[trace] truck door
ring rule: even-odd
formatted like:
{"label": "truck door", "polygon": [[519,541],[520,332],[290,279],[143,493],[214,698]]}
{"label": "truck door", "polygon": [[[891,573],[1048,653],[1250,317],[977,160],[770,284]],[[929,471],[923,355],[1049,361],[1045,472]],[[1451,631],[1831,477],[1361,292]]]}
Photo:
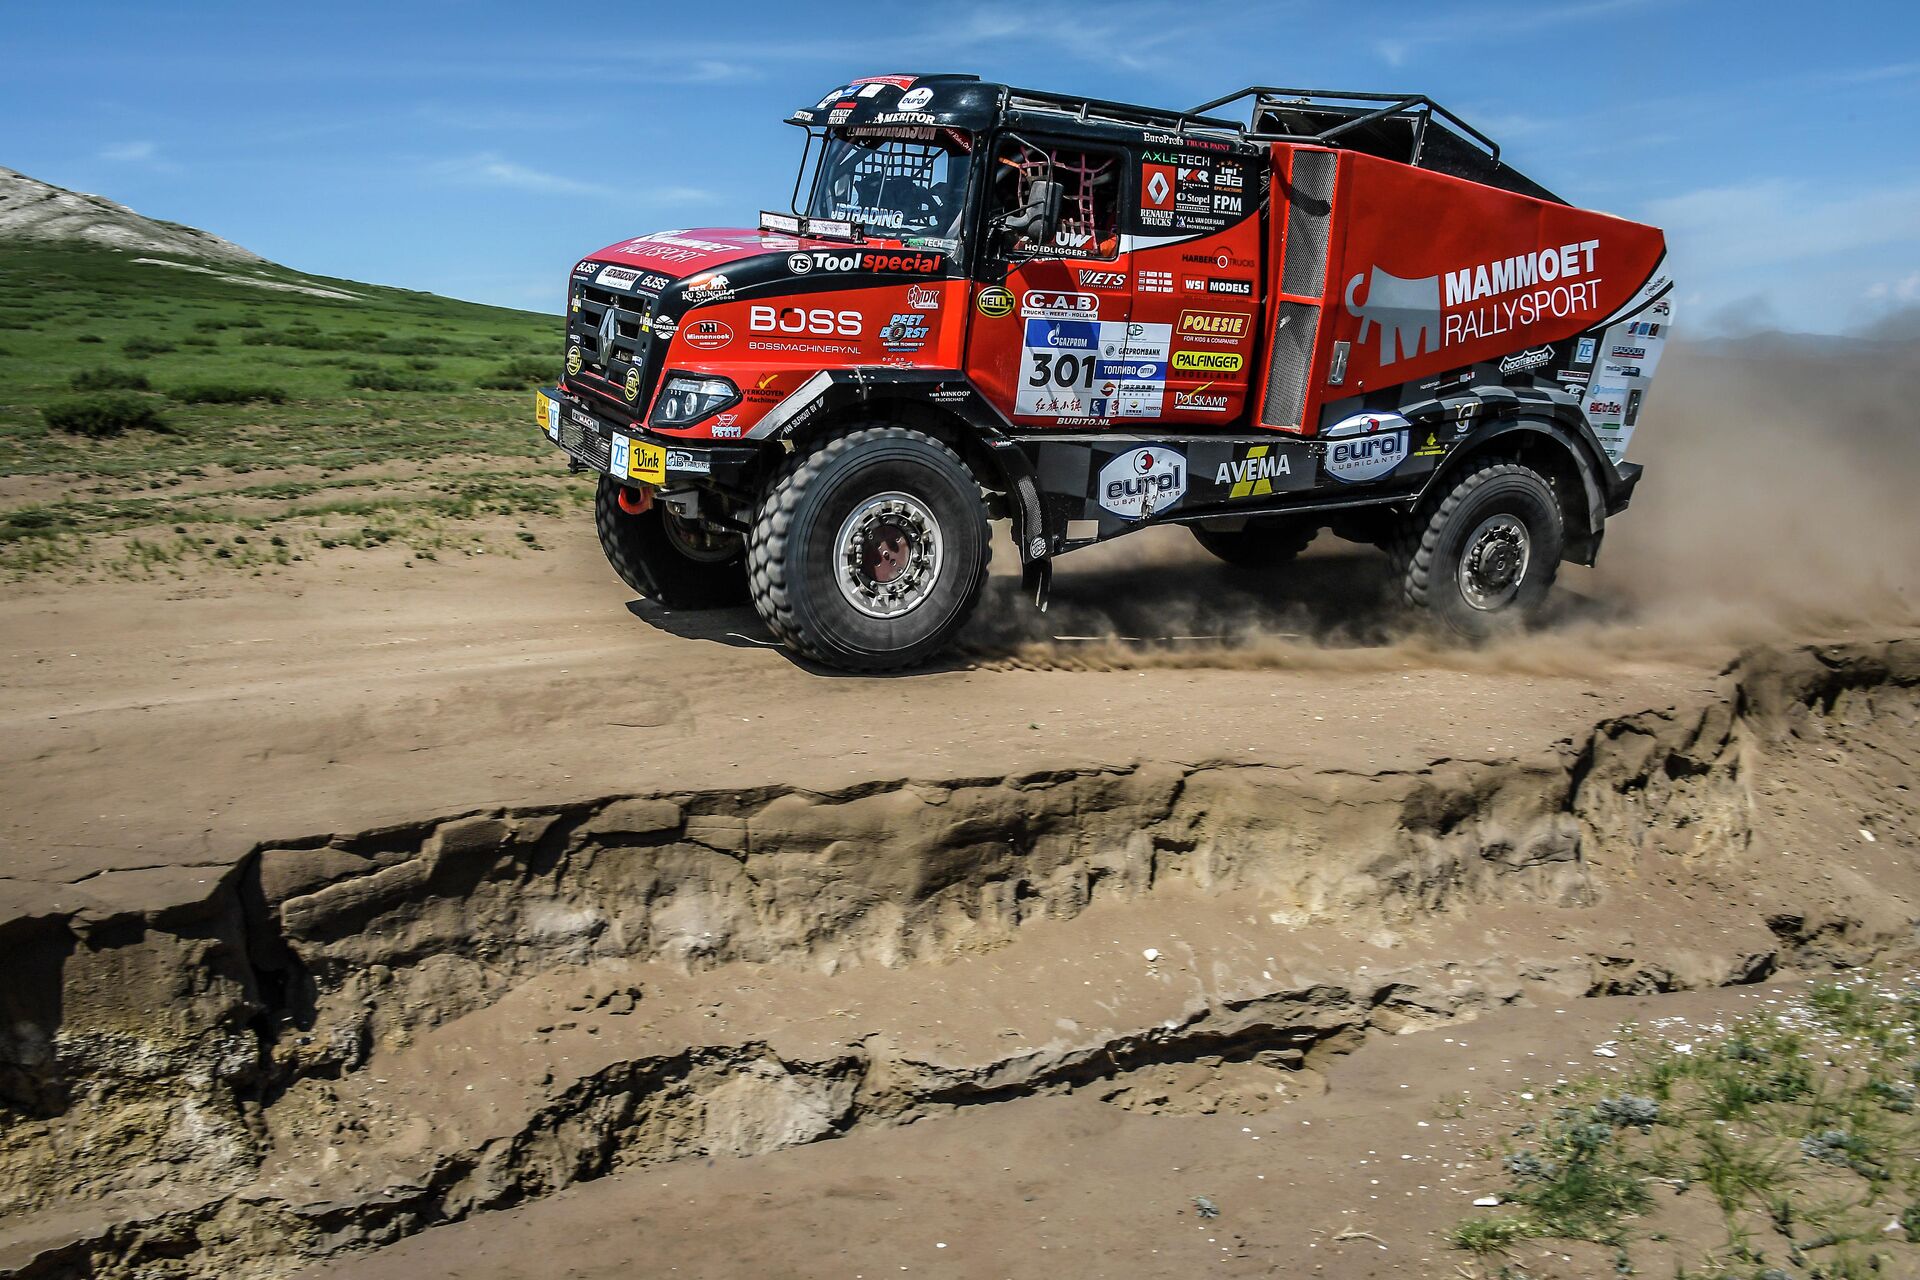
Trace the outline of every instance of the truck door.
{"label": "truck door", "polygon": [[1266,173],[1256,152],[1210,139],[1167,138],[1146,142],[1134,155],[1135,197],[1123,211],[1123,224],[1137,228],[1131,258],[1137,293],[1130,320],[1142,334],[1168,334],[1163,419],[1198,426],[1223,426],[1244,420],[1262,295],[1260,194]]}
{"label": "truck door", "polygon": [[[1129,359],[1127,336],[1133,300],[1132,277],[1122,256],[1118,214],[1127,177],[1124,150],[1043,138],[1006,136],[995,143],[988,168],[981,253],[977,260],[966,369],[982,392],[1015,423],[1035,427],[1085,428],[1111,425],[1111,418],[1128,416],[1125,380],[1118,376]],[[1049,244],[997,229],[999,218],[1025,207],[1033,182],[1050,176],[1063,187],[1061,223]]]}

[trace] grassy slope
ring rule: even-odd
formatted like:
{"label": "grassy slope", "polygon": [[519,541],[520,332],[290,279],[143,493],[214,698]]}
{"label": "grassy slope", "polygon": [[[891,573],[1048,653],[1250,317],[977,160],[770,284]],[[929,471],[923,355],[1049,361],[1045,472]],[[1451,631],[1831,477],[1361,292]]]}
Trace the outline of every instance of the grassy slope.
{"label": "grassy slope", "polygon": [[[289,563],[323,546],[400,540],[424,552],[486,545],[449,520],[481,514],[554,510],[579,496],[559,479],[552,455],[532,429],[527,390],[557,373],[557,318],[269,268],[217,270],[355,294],[344,300],[267,289],[92,248],[0,246],[0,574],[137,575],[200,564]],[[72,380],[94,369],[145,377],[152,390],[127,392],[158,407],[166,427],[96,440],[49,427],[43,409],[88,396]],[[206,384],[270,389],[284,402],[186,403],[169,394]],[[366,391],[355,378],[419,389]],[[140,354],[154,343],[173,349]]]}

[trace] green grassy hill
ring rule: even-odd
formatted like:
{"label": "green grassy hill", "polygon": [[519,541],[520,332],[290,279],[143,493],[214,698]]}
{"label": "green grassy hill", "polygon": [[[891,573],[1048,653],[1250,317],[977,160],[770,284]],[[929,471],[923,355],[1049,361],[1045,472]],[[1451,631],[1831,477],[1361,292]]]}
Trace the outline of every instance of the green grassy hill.
{"label": "green grassy hill", "polygon": [[[398,543],[425,555],[489,549],[489,539],[471,517],[555,511],[580,497],[532,427],[529,389],[558,375],[559,318],[302,274],[276,266],[201,261],[73,244],[0,243],[0,574],[127,575],[216,567],[286,564],[335,547]],[[534,544],[526,532],[508,545]]]}

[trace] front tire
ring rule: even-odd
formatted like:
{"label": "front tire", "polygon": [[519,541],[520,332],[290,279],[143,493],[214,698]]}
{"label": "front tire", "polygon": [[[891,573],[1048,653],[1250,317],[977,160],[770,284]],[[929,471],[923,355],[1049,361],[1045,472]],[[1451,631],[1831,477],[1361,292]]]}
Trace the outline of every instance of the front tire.
{"label": "front tire", "polygon": [[748,596],[744,540],[735,535],[703,528],[674,516],[657,496],[647,511],[632,515],[618,505],[622,486],[608,475],[599,476],[595,502],[595,522],[601,545],[610,564],[628,587],[670,609],[696,610],[728,607],[746,603]]}
{"label": "front tire", "polygon": [[851,671],[889,670],[911,665],[942,649],[970,616],[984,585],[990,551],[985,508],[978,484],[958,456],[934,438],[902,427],[866,426],[793,457],[768,486],[748,541],[749,581],[755,606],[771,630],[791,648],[821,663]]}
{"label": "front tire", "polygon": [[1521,624],[1539,611],[1557,575],[1564,541],[1563,515],[1557,497],[1544,477],[1524,465],[1491,457],[1470,465],[1437,502],[1410,517],[1403,557],[1403,590],[1408,603],[1425,608],[1452,630],[1472,638],[1483,638]]}

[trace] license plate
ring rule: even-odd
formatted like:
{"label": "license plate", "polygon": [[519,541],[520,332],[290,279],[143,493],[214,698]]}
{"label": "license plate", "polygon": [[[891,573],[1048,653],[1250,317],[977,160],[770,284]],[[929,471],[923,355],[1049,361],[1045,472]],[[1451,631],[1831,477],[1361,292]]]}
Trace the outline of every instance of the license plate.
{"label": "license plate", "polygon": [[624,436],[614,435],[609,460],[609,473],[618,478],[631,479],[653,484],[664,484],[666,477],[666,453],[664,447],[650,444]]}
{"label": "license plate", "polygon": [[543,392],[536,391],[536,422],[547,436],[556,442],[560,440],[561,407],[558,401],[546,396]]}

